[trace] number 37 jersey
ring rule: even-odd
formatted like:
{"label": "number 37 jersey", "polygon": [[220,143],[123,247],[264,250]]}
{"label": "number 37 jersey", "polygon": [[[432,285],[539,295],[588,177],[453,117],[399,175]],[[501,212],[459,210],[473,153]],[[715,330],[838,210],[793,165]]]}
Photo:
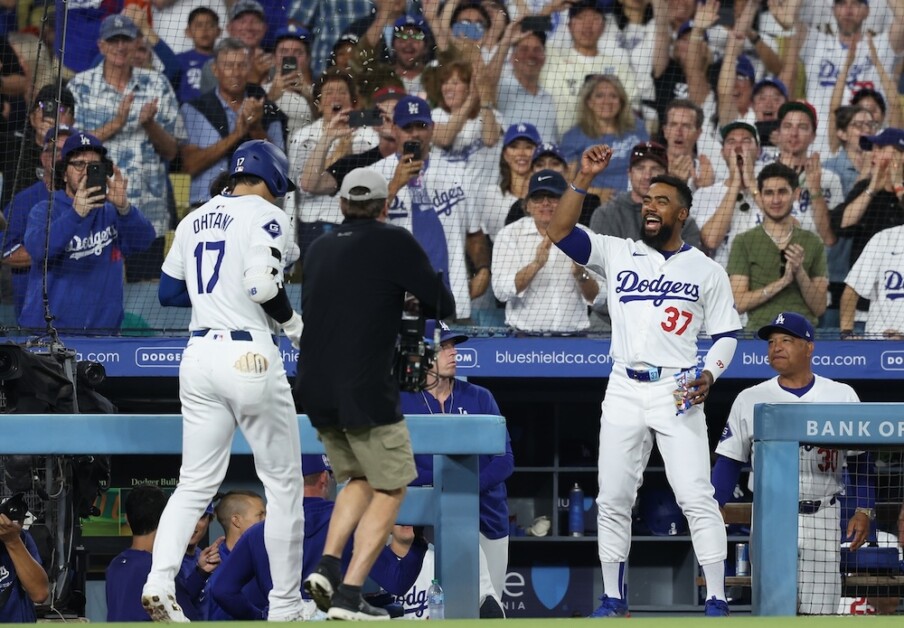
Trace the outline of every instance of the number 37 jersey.
{"label": "number 37 jersey", "polygon": [[[252,247],[261,245],[277,249],[284,261],[290,235],[285,212],[256,195],[236,196],[218,195],[184,217],[177,227],[174,241],[162,267],[163,272],[176,279],[185,281],[192,304],[191,330],[218,329],[276,332],[278,327],[259,305],[249,298],[242,284],[247,265],[263,265],[263,260],[253,261],[248,254]],[[283,270],[280,264],[275,281],[283,282]]]}
{"label": "number 37 jersey", "polygon": [[685,244],[681,250],[667,258],[660,252],[642,242],[591,233],[591,254],[586,267],[606,277],[608,307],[612,322],[611,354],[615,362],[629,366],[651,365],[655,367],[686,368],[697,365],[697,336],[703,327],[711,335],[741,330],[741,323],[735,307],[728,277],[724,269],[697,249]]}

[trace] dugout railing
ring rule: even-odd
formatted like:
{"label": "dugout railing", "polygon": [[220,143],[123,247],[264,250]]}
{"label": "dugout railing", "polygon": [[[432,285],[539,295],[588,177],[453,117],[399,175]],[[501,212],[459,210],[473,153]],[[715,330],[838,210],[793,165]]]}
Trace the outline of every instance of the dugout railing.
{"label": "dugout railing", "polygon": [[[434,529],[436,574],[446,592],[446,617],[451,618],[478,618],[478,534],[479,454],[504,454],[506,438],[505,420],[500,416],[478,415],[455,415],[438,418],[424,415],[411,415],[407,418],[414,452],[434,454],[434,487],[409,487],[398,520],[413,525],[433,525]],[[181,454],[182,423],[180,415],[8,414],[0,416],[0,432],[3,436],[0,454],[60,455],[94,454],[99,455],[157,454]],[[303,453],[316,454],[325,451],[306,415],[298,415]],[[232,447],[232,454],[251,454],[251,450],[241,433],[237,431]]]}
{"label": "dugout railing", "polygon": [[[798,551],[799,447],[803,444],[817,444],[843,449],[904,448],[904,404],[886,403],[832,404],[828,403],[759,404],[755,407],[754,420],[755,447],[754,492],[756,496],[751,534],[752,611],[755,616],[796,616],[798,606],[797,563]],[[897,586],[904,586],[904,576],[896,576]]]}

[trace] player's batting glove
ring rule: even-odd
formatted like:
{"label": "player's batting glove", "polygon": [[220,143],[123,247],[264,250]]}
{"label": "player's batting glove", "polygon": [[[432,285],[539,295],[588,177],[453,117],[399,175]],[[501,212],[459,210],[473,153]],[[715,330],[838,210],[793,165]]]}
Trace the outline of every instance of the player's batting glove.
{"label": "player's batting glove", "polygon": [[300,345],[300,340],[304,326],[301,315],[294,311],[292,317],[286,322],[282,324],[283,330],[294,348],[298,349]]}

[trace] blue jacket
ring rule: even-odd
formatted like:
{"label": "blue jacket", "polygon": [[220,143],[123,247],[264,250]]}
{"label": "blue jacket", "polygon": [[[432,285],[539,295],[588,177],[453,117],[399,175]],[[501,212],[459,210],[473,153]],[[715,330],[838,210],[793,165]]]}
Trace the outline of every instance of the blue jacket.
{"label": "blue jacket", "polygon": [[[36,204],[29,216],[24,242],[32,263],[20,325],[29,328],[45,327],[42,293],[42,275],[46,250],[48,261],[48,295],[57,330],[118,330],[123,320],[123,279],[124,257],[147,249],[155,238],[154,228],[136,207],[132,207],[127,215],[121,216],[109,201],[82,219],[73,208],[73,200],[62,190],[57,190],[50,200]],[[54,205],[50,223],[49,247],[44,247],[51,201]]]}
{"label": "blue jacket", "polygon": [[[479,455],[480,532],[489,539],[499,539],[509,535],[509,516],[505,482],[513,473],[514,461],[510,437],[506,430],[506,454],[497,456],[489,455]],[[428,393],[400,393],[403,414],[478,414],[501,415],[498,406],[490,391],[480,386],[456,379],[453,383],[452,393],[444,408],[440,408],[438,400]],[[415,458],[418,475],[411,485],[432,485],[434,480],[433,473],[433,455],[417,454]]]}
{"label": "blue jacket", "polygon": [[[12,560],[7,551],[4,543],[0,542],[0,595],[12,587],[5,604],[0,609],[0,623],[36,623],[36,614],[34,604],[19,582]],[[40,564],[42,560],[32,536],[26,531],[22,531],[22,539],[30,555]]]}
{"label": "blue jacket", "polygon": [[[268,558],[264,542],[264,528],[266,520],[247,529],[232,549],[227,562],[216,569],[217,577],[211,584],[212,599],[227,613],[238,620],[253,620],[266,619],[268,608],[268,595],[272,585]],[[372,568],[371,577],[386,590],[394,594],[403,595],[415,582],[420,571],[427,546],[416,541],[410,552],[400,560],[388,547],[384,547]],[[316,567],[322,555],[334,502],[318,498],[304,497],[305,521],[302,578],[307,577]],[[343,572],[347,567],[352,556],[353,542],[351,538],[342,555]]]}
{"label": "blue jacket", "polygon": [[[24,238],[30,213],[33,207],[39,203],[49,199],[50,193],[43,181],[37,181],[32,185],[22,190],[13,197],[3,212],[8,222],[2,254],[5,257],[12,253],[14,249],[24,245]],[[13,269],[12,276],[12,283],[14,303],[17,319],[21,311],[24,303],[28,282],[28,269]]]}
{"label": "blue jacket", "polygon": [[[152,553],[145,551],[128,548],[112,560],[106,571],[106,588],[107,622],[151,621],[141,604],[141,593],[151,569]],[[191,598],[177,582],[176,589],[177,601],[183,609],[191,608]]]}

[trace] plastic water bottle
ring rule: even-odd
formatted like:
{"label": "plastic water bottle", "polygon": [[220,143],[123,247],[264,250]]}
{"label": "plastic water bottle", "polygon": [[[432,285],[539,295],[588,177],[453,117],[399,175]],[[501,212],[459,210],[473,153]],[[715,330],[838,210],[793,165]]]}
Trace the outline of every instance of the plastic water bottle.
{"label": "plastic water bottle", "polygon": [[583,506],[584,498],[584,493],[577,482],[569,493],[569,534],[573,537],[579,537],[584,536],[584,510]]}
{"label": "plastic water bottle", "polygon": [[444,592],[437,579],[433,579],[432,583],[427,592],[428,610],[430,620],[440,620],[444,619]]}

